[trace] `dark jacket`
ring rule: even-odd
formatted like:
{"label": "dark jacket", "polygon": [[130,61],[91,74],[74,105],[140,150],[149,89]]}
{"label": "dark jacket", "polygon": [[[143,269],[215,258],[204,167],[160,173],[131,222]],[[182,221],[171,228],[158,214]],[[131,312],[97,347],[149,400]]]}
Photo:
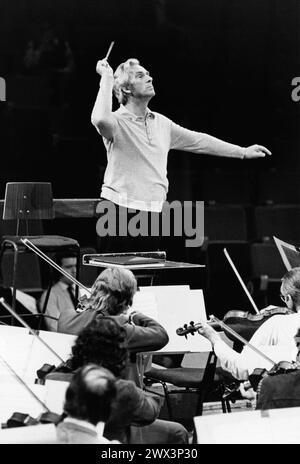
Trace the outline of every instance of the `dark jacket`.
{"label": "dark jacket", "polygon": [[[143,426],[151,424],[158,417],[161,406],[161,397],[148,393],[138,387],[131,380],[117,379],[116,386],[117,393],[112,405],[110,416],[105,426],[104,433],[104,437],[110,440],[118,440],[122,443],[128,443],[130,438],[130,425]],[[57,371],[47,375],[46,379],[60,381],[71,381],[73,374],[60,372],[58,367]]]}
{"label": "dark jacket", "polygon": [[[125,329],[127,333],[128,348],[130,352],[154,351],[162,348],[168,343],[169,339],[167,332],[157,321],[141,313],[137,312],[131,318],[132,322],[130,324],[127,317],[123,315],[113,316]],[[78,335],[82,329],[88,325],[95,317],[102,317],[102,315],[90,309],[89,309],[80,313],[74,313],[74,311],[64,311],[60,316],[58,323],[58,332],[69,334]]]}
{"label": "dark jacket", "polygon": [[256,409],[262,409],[260,410],[293,407],[300,407],[300,370],[295,370],[297,371],[274,375],[266,375],[261,382],[257,391],[257,402]]}

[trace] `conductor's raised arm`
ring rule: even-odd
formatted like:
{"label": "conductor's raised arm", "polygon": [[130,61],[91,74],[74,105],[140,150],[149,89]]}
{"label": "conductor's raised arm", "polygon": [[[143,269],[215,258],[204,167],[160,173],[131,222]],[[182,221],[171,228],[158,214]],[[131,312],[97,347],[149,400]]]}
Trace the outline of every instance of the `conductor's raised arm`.
{"label": "conductor's raised arm", "polygon": [[113,70],[105,59],[97,61],[96,71],[101,77],[100,86],[92,112],[91,121],[101,135],[107,139],[112,141],[115,130],[115,120],[112,111],[112,96],[114,81]]}

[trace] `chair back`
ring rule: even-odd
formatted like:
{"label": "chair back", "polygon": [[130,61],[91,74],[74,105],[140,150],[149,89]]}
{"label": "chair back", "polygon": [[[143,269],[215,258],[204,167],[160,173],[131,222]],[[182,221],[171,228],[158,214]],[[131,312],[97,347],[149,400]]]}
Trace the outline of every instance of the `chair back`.
{"label": "chair back", "polygon": [[3,220],[20,219],[54,219],[54,214],[52,188],[51,182],[10,182],[6,184],[3,214]]}

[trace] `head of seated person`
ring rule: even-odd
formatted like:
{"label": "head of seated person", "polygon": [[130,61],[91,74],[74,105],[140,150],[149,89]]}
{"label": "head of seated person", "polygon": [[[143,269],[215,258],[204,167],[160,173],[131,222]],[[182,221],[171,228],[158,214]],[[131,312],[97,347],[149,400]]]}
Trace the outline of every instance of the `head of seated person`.
{"label": "head of seated person", "polygon": [[[72,252],[57,252],[54,258],[55,262],[66,272],[72,276],[70,277],[76,278],[77,266],[77,254]],[[68,285],[72,284],[72,281],[65,275],[53,268],[53,281],[56,282],[60,281]]]}
{"label": "head of seated person", "polygon": [[126,330],[112,317],[103,316],[95,319],[82,330],[78,336],[72,348],[72,356],[69,363],[72,370],[76,370],[86,364],[91,363],[102,366],[109,370],[117,377],[121,377],[127,365],[128,355]]}
{"label": "head of seated person", "polygon": [[133,297],[137,290],[137,284],[135,276],[130,270],[121,268],[107,268],[100,274],[93,285],[90,296],[85,303],[85,309],[92,309],[103,315],[110,315],[115,316],[126,312],[133,302]]}
{"label": "head of seated person", "polygon": [[106,422],[111,412],[111,405],[116,396],[115,377],[109,370],[94,364],[90,363],[78,370],[74,375],[66,392],[64,408],[64,413],[71,418],[88,422],[95,426],[100,422]]}
{"label": "head of seated person", "polygon": [[282,300],[290,311],[299,312],[300,310],[300,267],[295,267],[290,270],[284,275],[282,279],[282,283],[280,289],[280,296]]}

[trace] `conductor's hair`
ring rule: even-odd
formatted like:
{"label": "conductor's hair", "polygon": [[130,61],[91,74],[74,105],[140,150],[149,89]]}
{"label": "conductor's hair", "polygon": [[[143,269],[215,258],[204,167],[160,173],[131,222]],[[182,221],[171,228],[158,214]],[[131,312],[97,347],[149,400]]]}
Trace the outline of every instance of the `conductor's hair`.
{"label": "conductor's hair", "polygon": [[128,101],[129,96],[130,92],[129,87],[130,79],[133,74],[133,70],[132,69],[135,65],[139,65],[140,63],[137,59],[131,58],[119,65],[114,74],[114,93],[119,103],[125,105]]}
{"label": "conductor's hair", "polygon": [[88,364],[75,373],[67,390],[64,407],[64,411],[67,416],[77,419],[87,421],[95,425],[99,422],[106,422],[111,412],[111,405],[116,396],[115,377],[109,370],[94,364]]}
{"label": "conductor's hair", "polygon": [[300,267],[295,267],[290,270],[283,276],[282,281],[282,286],[285,292],[291,296],[293,303],[295,307],[300,306]]}

